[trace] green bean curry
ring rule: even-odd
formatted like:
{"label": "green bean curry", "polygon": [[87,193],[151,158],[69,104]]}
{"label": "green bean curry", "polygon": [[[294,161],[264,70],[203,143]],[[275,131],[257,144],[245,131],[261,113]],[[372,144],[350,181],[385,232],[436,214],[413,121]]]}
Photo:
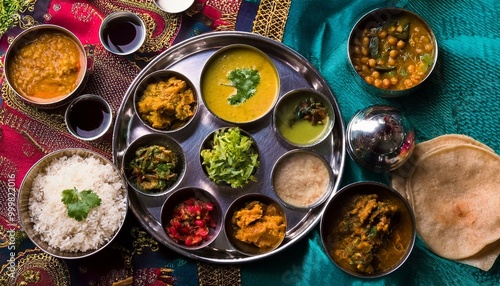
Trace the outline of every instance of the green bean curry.
{"label": "green bean curry", "polygon": [[135,158],[130,162],[129,169],[132,181],[135,181],[137,187],[143,191],[153,193],[160,192],[168,188],[177,180],[178,176],[176,169],[178,162],[177,154],[163,146],[155,145],[138,148],[135,154]]}

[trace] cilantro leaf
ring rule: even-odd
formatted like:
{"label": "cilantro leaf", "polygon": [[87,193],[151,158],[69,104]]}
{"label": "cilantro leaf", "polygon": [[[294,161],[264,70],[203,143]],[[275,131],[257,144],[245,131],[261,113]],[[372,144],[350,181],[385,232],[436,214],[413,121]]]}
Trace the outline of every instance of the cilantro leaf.
{"label": "cilantro leaf", "polygon": [[96,207],[101,204],[101,199],[91,190],[84,190],[80,192],[75,188],[71,189],[67,189],[62,191],[62,197],[61,201],[66,205],[67,209],[68,216],[75,219],[75,220],[80,221],[86,218],[91,209]]}
{"label": "cilantro leaf", "polygon": [[243,103],[254,95],[260,82],[260,75],[258,71],[253,69],[247,68],[237,69],[230,71],[227,77],[230,83],[229,86],[232,86],[236,88],[236,93],[227,98],[231,105],[237,105]]}

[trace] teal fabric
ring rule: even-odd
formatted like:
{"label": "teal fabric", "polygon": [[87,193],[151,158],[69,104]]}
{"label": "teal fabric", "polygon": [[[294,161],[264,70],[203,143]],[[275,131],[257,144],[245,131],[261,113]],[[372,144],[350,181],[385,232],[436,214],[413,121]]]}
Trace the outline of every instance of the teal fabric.
{"label": "teal fabric", "polygon": [[[496,152],[500,154],[500,83],[499,79],[500,69],[500,6],[499,1],[471,1],[431,0],[399,1],[333,0],[329,1],[313,0],[294,0],[292,4],[286,27],[283,43],[306,57],[326,79],[336,97],[346,124],[357,111],[373,104],[383,104],[399,107],[416,130],[417,143],[444,134],[457,133],[471,136],[493,148]],[[409,97],[394,99],[383,99],[367,93],[355,80],[347,61],[347,38],[354,23],[364,14],[375,7],[396,6],[410,10],[422,16],[434,30],[439,46],[438,66],[425,85]],[[322,249],[318,226],[311,234],[286,251],[263,261],[242,265],[242,280],[245,285],[500,285],[500,262],[495,263],[491,270],[487,272],[459,263],[440,258],[428,250],[419,238],[413,252],[406,263],[394,273],[384,278],[369,280],[355,278],[342,272],[331,263]],[[357,181],[372,180],[388,183],[388,177],[363,170],[347,156],[341,186]]]}

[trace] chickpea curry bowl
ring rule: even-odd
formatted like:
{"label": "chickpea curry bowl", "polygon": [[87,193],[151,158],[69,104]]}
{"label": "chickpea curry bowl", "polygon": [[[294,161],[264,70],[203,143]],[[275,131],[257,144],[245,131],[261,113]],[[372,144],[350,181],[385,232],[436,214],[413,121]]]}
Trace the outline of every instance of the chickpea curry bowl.
{"label": "chickpea curry bowl", "polygon": [[410,11],[398,8],[380,8],[365,14],[354,26],[349,37],[347,50],[350,64],[358,76],[359,81],[371,93],[385,97],[397,97],[409,94],[422,84],[432,72],[437,62],[438,50],[436,38],[428,24],[418,15]]}
{"label": "chickpea curry bowl", "polygon": [[194,119],[198,109],[198,102],[196,89],[192,82],[184,75],[178,72],[170,70],[158,70],[146,76],[139,84],[135,92],[134,99],[134,105],[136,113],[141,121],[150,128],[156,131],[164,133],[169,133],[183,129]]}
{"label": "chickpea curry bowl", "polygon": [[414,214],[406,199],[393,189],[383,184],[376,182],[357,182],[344,187],[328,202],[320,223],[321,238],[325,251],[334,264],[347,273],[357,277],[366,278],[377,278],[391,273],[399,268],[408,258],[413,248],[416,237],[416,230]]}

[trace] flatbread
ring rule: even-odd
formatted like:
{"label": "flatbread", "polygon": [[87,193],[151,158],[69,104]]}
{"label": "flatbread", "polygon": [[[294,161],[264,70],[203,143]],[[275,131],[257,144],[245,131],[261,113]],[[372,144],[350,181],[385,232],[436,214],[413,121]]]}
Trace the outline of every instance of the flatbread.
{"label": "flatbread", "polygon": [[391,183],[392,187],[403,195],[412,206],[413,202],[413,199],[406,189],[406,179],[413,171],[415,164],[418,160],[420,158],[428,152],[439,148],[464,144],[468,144],[480,147],[486,150],[494,153],[494,150],[485,144],[469,136],[461,134],[445,134],[420,143],[416,145],[412,154],[408,161],[404,165],[392,172],[391,177]]}
{"label": "flatbread", "polygon": [[478,268],[484,271],[488,271],[494,264],[496,260],[500,254],[500,239],[482,249],[481,251],[474,255],[470,257],[458,260],[456,261],[458,262]]}
{"label": "flatbread", "polygon": [[432,251],[445,258],[457,260],[473,256],[489,245],[500,239],[500,178],[498,174],[500,170],[500,157],[484,148],[470,144],[461,144],[441,147],[428,151],[416,161],[413,169],[406,181],[406,192],[411,194],[414,211],[417,223],[417,231],[423,240]]}

